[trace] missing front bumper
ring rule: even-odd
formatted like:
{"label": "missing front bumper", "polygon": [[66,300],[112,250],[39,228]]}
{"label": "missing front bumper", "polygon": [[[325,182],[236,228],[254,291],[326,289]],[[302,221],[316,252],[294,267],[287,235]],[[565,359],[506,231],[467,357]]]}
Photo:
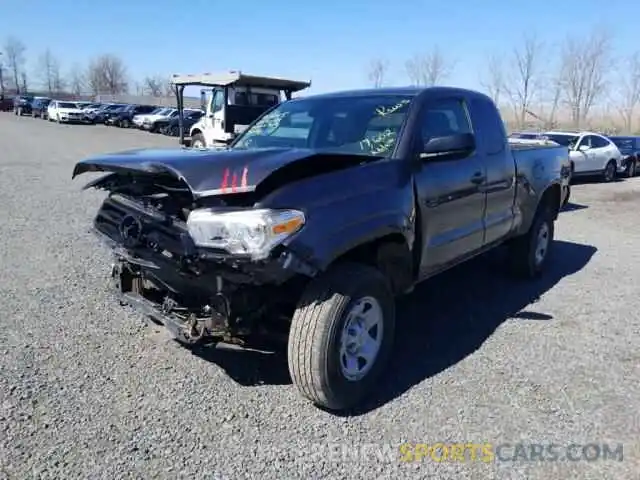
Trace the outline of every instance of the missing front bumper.
{"label": "missing front bumper", "polygon": [[[165,295],[162,301],[148,299],[145,293],[144,279],[134,274],[120,263],[115,263],[112,268],[112,282],[121,303],[129,306],[144,316],[146,320],[150,320],[167,328],[172,337],[184,344],[193,345],[207,339],[214,339],[223,340],[234,343],[240,343],[233,338],[236,333],[230,327],[228,315],[224,315],[208,306],[204,308],[202,312],[189,311],[179,307],[176,301]],[[173,312],[180,309],[179,314]]]}

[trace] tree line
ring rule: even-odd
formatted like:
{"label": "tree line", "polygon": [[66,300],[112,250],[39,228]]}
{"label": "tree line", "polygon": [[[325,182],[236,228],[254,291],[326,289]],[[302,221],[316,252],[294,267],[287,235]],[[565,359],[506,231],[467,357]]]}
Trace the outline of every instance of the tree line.
{"label": "tree line", "polygon": [[[640,103],[640,50],[624,57],[614,53],[612,33],[599,30],[590,33],[568,37],[559,45],[550,44],[534,34],[524,36],[520,44],[504,52],[494,52],[485,57],[483,71],[476,73],[479,85],[500,107],[510,129],[536,128],[591,128],[603,131],[631,133],[640,132],[640,120],[636,118]],[[132,79],[122,58],[112,53],[99,54],[85,64],[64,65],[50,48],[33,57],[32,62],[27,62],[27,47],[18,37],[10,36],[0,46],[0,91],[40,91],[52,95],[66,93],[74,96],[129,93],[159,97],[172,95],[170,80],[160,75],[147,76],[141,80]],[[413,55],[401,65],[402,79],[396,83],[426,86],[445,85],[456,69],[464,66],[436,45],[424,52]],[[374,88],[392,84],[391,61],[376,57],[366,66],[366,78]]]}
{"label": "tree line", "polygon": [[[625,56],[617,56],[614,51],[612,34],[600,30],[566,38],[560,45],[549,44],[535,34],[525,35],[519,45],[506,51],[487,55],[484,61],[485,68],[479,74],[477,79],[482,88],[499,106],[508,125],[513,129],[537,128],[541,129],[562,128],[583,129],[590,128],[611,133],[640,133],[640,121],[637,117],[640,104],[640,50]],[[436,46],[423,53],[414,55],[402,65],[402,76],[408,78],[411,84],[421,86],[445,85],[458,65],[456,59],[448,58],[440,47]],[[390,61],[376,57],[366,66],[366,77],[372,87],[388,86],[391,75]]]}
{"label": "tree line", "polygon": [[157,97],[173,95],[169,78],[158,75],[149,76],[139,81],[131,79],[124,61],[118,56],[112,53],[99,54],[85,65],[75,64],[65,66],[54,52],[48,49],[36,56],[33,62],[27,62],[27,45],[17,37],[8,36],[0,47],[0,91],[13,91],[19,93],[25,93],[35,91],[46,93],[51,96],[64,93],[79,97],[85,95],[112,95],[132,93],[139,95],[148,95]]}

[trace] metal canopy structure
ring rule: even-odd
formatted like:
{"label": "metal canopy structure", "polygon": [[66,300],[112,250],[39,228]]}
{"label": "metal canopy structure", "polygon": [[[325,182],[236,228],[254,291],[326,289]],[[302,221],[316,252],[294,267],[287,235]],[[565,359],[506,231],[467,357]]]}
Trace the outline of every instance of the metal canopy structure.
{"label": "metal canopy structure", "polygon": [[300,81],[281,78],[252,75],[245,74],[240,71],[226,71],[228,72],[193,74],[176,74],[172,75],[170,80],[174,87],[177,102],[177,106],[179,113],[178,118],[180,137],[179,141],[181,145],[185,145],[183,123],[184,119],[183,115],[184,103],[184,89],[188,86],[223,87],[224,88],[235,86],[249,88],[259,88],[276,89],[284,92],[288,101],[292,98],[292,93],[303,90],[311,86],[311,81]]}
{"label": "metal canopy structure", "polygon": [[230,72],[194,74],[186,74],[188,75],[176,74],[172,75],[171,82],[177,86],[201,86],[220,87],[235,86],[278,89],[283,91],[296,92],[310,87],[311,81],[299,81],[281,78],[250,75],[245,74],[239,71],[228,71]]}

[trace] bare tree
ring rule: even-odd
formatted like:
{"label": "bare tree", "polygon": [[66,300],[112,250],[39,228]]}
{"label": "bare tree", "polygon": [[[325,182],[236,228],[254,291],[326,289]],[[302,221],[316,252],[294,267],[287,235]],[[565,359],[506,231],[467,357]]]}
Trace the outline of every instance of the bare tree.
{"label": "bare tree", "polygon": [[68,76],[68,84],[69,88],[74,96],[80,96],[85,89],[85,78],[82,71],[81,67],[77,64],[72,66]]}
{"label": "bare tree", "polygon": [[5,89],[4,78],[4,71],[3,54],[4,53],[0,52],[0,94],[4,94]]}
{"label": "bare tree", "polygon": [[505,82],[503,65],[501,60],[497,55],[492,55],[488,58],[487,65],[487,69],[484,77],[480,82],[482,86],[497,105],[500,105],[505,86]]}
{"label": "bare tree", "polygon": [[102,94],[117,94],[126,93],[128,89],[127,73],[124,63],[122,59],[112,54],[104,54],[91,61],[86,74],[86,78],[87,84],[93,94],[97,95]]}
{"label": "bare tree", "polygon": [[7,66],[10,72],[15,87],[19,92],[23,72],[24,74],[24,67],[25,59],[24,55],[27,47],[16,37],[11,36],[6,39],[4,46],[4,50],[6,58]]}
{"label": "bare tree", "polygon": [[163,82],[163,86],[164,96],[168,97],[172,97],[175,93],[175,88],[173,84],[170,79],[165,79]]}
{"label": "bare tree", "polygon": [[587,38],[572,37],[567,39],[564,44],[561,51],[561,61],[563,65],[563,69],[561,82],[564,100],[570,109],[573,126],[578,129],[587,119],[592,108],[606,93],[607,81],[606,73],[611,61],[610,55],[611,49],[610,36],[602,31],[595,31]]}
{"label": "bare tree", "polygon": [[134,81],[132,88],[132,89],[136,96],[143,96],[145,92],[144,86],[142,82],[138,81]]}
{"label": "bare tree", "polygon": [[26,71],[25,72],[24,70],[20,72],[20,77],[21,81],[20,88],[22,92],[28,92],[28,79]]}
{"label": "bare tree", "polygon": [[525,124],[531,108],[532,104],[535,99],[540,87],[542,71],[541,65],[543,49],[543,44],[539,41],[535,35],[525,36],[522,46],[514,48],[511,56],[512,64],[505,82],[505,90],[513,106],[518,128],[522,128]]}
{"label": "bare tree", "polygon": [[158,97],[163,96],[164,91],[164,79],[159,76],[149,76],[144,79],[144,88],[148,94],[154,97]]}
{"label": "bare tree", "polygon": [[412,84],[420,86],[433,86],[445,80],[451,74],[455,64],[446,60],[439,47],[435,46],[429,53],[422,55],[416,55],[405,63],[405,67],[407,75]]}
{"label": "bare tree", "polygon": [[63,88],[63,83],[60,71],[60,65],[57,58],[53,54],[48,48],[39,58],[38,63],[38,68],[41,80],[43,84],[48,91],[49,95],[51,95],[55,92],[60,92]]}
{"label": "bare tree", "polygon": [[372,84],[374,88],[379,88],[383,86],[388,68],[389,64],[387,60],[381,59],[374,59],[369,63],[367,73],[367,78]]}
{"label": "bare tree", "polygon": [[640,52],[636,52],[627,59],[621,70],[622,74],[620,85],[619,109],[623,122],[623,128],[626,133],[631,133],[633,128],[633,122],[637,108],[640,103]]}

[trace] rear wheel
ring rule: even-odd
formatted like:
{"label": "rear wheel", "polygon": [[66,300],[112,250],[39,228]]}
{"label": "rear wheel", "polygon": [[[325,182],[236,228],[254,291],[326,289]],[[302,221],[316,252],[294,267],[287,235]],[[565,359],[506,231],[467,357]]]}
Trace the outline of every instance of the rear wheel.
{"label": "rear wheel", "polygon": [[332,410],[343,410],[354,407],[370,394],[387,365],[392,350],[395,326],[395,301],[387,281],[377,269],[360,264],[346,263],[334,267],[310,283],[300,300],[292,320],[288,344],[288,362],[290,374],[300,394],[314,404]]}
{"label": "rear wheel", "polygon": [[548,261],[552,248],[554,240],[554,214],[549,205],[541,205],[528,232],[525,234],[513,240],[513,243],[509,245],[509,261],[512,272],[517,276],[524,278],[533,278],[541,274]]}
{"label": "rear wheel", "polygon": [[603,174],[603,178],[605,182],[609,183],[615,180],[617,167],[615,160],[610,160],[605,167]]}

